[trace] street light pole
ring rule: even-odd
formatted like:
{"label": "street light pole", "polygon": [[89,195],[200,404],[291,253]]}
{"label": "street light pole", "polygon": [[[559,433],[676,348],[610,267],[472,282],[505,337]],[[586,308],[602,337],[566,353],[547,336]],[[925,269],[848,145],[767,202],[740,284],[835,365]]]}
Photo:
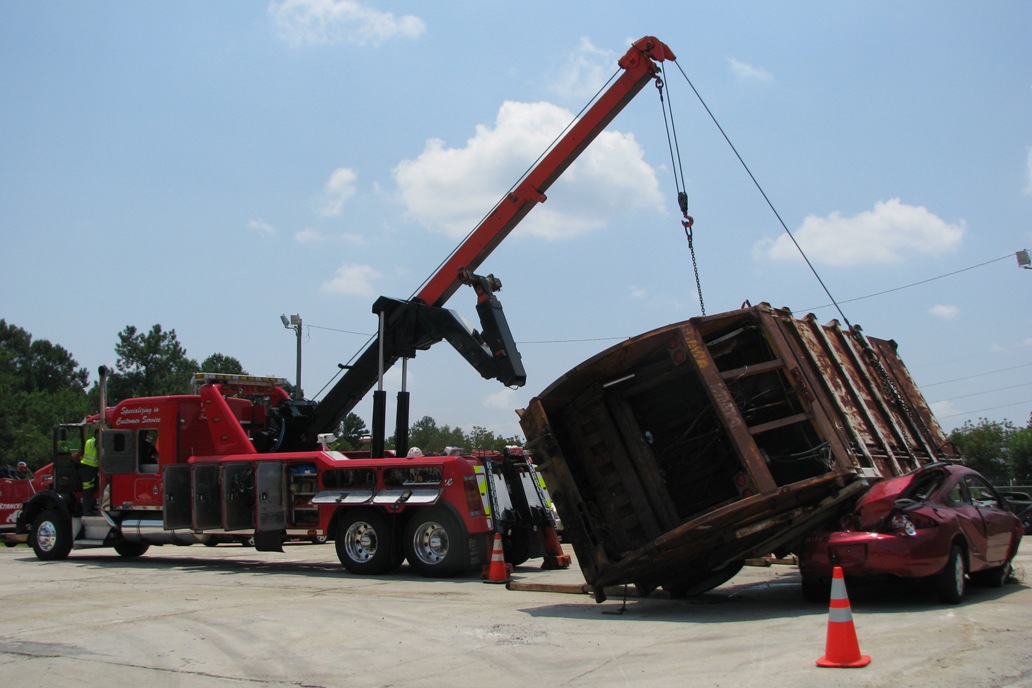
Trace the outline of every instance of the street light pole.
{"label": "street light pole", "polygon": [[295,399],[303,399],[303,392],[301,386],[302,354],[302,318],[297,314],[293,314],[288,318],[284,313],[280,319],[286,329],[293,329],[296,333],[297,350],[296,355],[296,376]]}

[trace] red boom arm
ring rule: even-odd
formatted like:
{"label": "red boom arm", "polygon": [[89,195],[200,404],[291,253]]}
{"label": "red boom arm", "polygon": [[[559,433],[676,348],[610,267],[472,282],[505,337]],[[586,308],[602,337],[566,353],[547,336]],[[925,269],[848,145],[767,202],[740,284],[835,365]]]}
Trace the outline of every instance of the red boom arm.
{"label": "red boom arm", "polygon": [[507,197],[499,203],[431,278],[416,296],[421,302],[434,306],[442,306],[461,284],[460,270],[464,268],[473,273],[497,246],[531,210],[535,204],[546,201],[545,193],[551,185],[659,71],[658,62],[676,59],[668,47],[656,38],[649,36],[636,41],[618,63],[625,71],[616,81],[584,114]]}
{"label": "red boom arm", "polygon": [[[375,384],[379,376],[400,357],[409,357],[446,337],[485,377],[493,377],[508,385],[523,385],[525,375],[499,305],[490,292],[496,288],[473,273],[536,204],[546,200],[545,192],[644,86],[661,72],[657,62],[676,59],[668,47],[653,36],[636,41],[618,63],[624,72],[558,141],[507,197],[497,205],[425,284],[409,302],[381,298],[374,305],[374,311],[382,316],[386,337],[378,336],[360,355],[313,411],[296,442],[287,439],[284,447],[302,446],[318,433],[330,432]],[[478,309],[484,329],[482,341],[474,341],[470,333],[459,334],[452,325],[437,322],[436,313],[449,313],[441,308],[461,284],[478,284]],[[380,399],[374,399],[374,456],[382,456],[384,392],[378,391]],[[491,344],[486,361],[484,352],[486,344]]]}

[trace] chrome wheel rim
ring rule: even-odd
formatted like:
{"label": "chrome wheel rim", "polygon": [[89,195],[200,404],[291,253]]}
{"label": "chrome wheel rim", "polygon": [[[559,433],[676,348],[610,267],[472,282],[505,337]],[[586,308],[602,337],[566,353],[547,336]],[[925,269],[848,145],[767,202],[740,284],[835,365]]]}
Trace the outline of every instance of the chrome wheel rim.
{"label": "chrome wheel rim", "polygon": [[369,522],[359,521],[350,526],[345,533],[345,551],[352,560],[358,562],[367,562],[375,556],[378,544],[378,539],[376,531]]}
{"label": "chrome wheel rim", "polygon": [[38,527],[35,537],[37,545],[41,551],[48,552],[52,551],[57,541],[57,529],[55,525],[52,521],[44,521]]}
{"label": "chrome wheel rim", "polygon": [[441,524],[434,522],[426,522],[415,530],[413,538],[413,549],[417,558],[425,564],[432,565],[440,563],[448,554],[450,543],[446,529]]}

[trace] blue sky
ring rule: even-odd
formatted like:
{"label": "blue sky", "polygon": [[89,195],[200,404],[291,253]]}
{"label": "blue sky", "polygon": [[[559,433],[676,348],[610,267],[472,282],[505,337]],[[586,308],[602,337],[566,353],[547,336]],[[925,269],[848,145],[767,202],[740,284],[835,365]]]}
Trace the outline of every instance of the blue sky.
{"label": "blue sky", "polygon": [[[981,417],[1026,423],[1032,406],[1032,328],[1028,321],[1032,271],[1019,269],[1013,252],[1032,247],[1032,9],[1028,2],[661,2],[522,3],[290,0],[283,2],[4,2],[0,11],[0,317],[65,347],[88,369],[115,364],[114,345],[124,326],[173,328],[192,358],[232,354],[252,373],[294,377],[295,338],[278,317],[295,313],[303,317],[303,388],[313,398],[376,328],[371,306],[378,295],[408,298],[609,76],[631,41],[654,34],[670,48],[851,321],[873,336],[893,339],[946,430]],[[446,344],[420,355],[408,366],[413,419],[430,414],[441,424],[519,434],[515,410],[575,364],[623,338],[700,314],[658,99],[651,86],[639,95],[480,269],[503,280],[502,300],[530,378],[519,391],[482,379]],[[675,66],[667,66],[667,81],[690,203],[703,296],[708,314],[764,301],[829,320],[838,315],[786,238],[776,218]],[[474,320],[474,294],[461,289],[448,305]],[[394,370],[386,387],[392,397],[400,376]],[[369,400],[355,410],[371,421]]]}

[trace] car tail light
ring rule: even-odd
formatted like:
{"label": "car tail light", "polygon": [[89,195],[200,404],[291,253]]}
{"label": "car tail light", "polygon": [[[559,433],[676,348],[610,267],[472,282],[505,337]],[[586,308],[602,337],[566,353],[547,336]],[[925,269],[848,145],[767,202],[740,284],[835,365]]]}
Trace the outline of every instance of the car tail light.
{"label": "car tail light", "polygon": [[889,519],[889,524],[893,530],[902,535],[911,536],[916,535],[917,531],[916,524],[904,514],[900,513],[896,513]]}
{"label": "car tail light", "polygon": [[890,517],[887,522],[889,530],[903,536],[911,537],[916,535],[919,530],[938,526],[938,523],[932,519],[919,513],[894,512]]}

